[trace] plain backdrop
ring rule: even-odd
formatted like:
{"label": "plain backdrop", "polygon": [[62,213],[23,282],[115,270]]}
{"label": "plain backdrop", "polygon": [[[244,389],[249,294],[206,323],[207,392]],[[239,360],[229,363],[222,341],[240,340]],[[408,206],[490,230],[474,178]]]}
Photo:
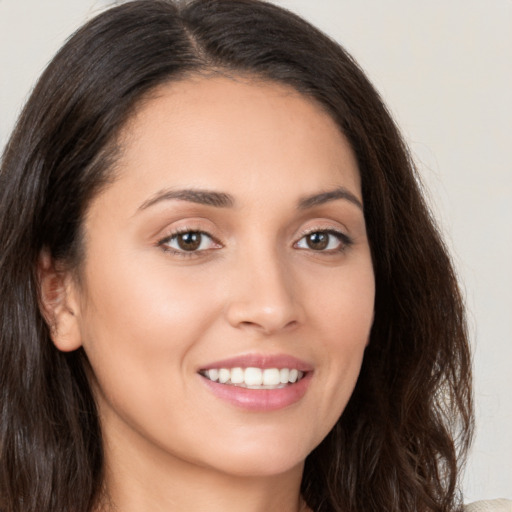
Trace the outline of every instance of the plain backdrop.
{"label": "plain backdrop", "polygon": [[[430,202],[450,245],[466,296],[474,353],[477,417],[477,433],[463,485],[467,501],[497,497],[512,497],[512,118],[512,0],[385,0],[274,0],[279,4],[301,14],[338,41],[356,58],[380,92],[402,129],[415,157],[429,193]],[[80,24],[113,2],[88,0],[0,0],[0,149],[5,144],[16,117],[38,76],[57,49]]]}

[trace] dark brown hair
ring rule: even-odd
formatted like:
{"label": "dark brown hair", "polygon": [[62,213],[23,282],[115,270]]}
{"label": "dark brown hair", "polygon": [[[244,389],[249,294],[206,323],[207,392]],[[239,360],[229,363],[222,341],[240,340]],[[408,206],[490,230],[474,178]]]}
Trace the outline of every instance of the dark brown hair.
{"label": "dark brown hair", "polygon": [[462,301],[449,257],[422,197],[409,155],[393,122],[372,85],[347,53],[336,43],[292,13],[258,0],[197,0],[178,4],[163,0],[132,1],[104,12],[81,28],[58,53],[39,80],[5,149],[0,174],[0,396],[0,507],[3,512],[91,512],[101,494],[103,457],[98,414],[86,376],[87,360],[82,350],[64,354],[55,348],[40,310],[36,264],[43,248],[55,259],[77,266],[80,261],[80,226],[91,198],[113,178],[117,136],[138,103],[158,85],[195,73],[222,71],[287,84],[316,101],[328,111],[352,145],[360,169],[366,220],[376,279],[375,321],[356,388],[344,413],[324,441],[307,457],[301,493],[314,512],[458,511],[458,462],[468,447],[472,424],[470,362]]}

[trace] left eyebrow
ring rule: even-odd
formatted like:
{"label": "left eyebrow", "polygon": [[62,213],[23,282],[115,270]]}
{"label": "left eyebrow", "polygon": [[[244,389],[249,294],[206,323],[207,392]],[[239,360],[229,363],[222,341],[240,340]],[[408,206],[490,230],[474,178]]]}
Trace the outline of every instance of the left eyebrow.
{"label": "left eyebrow", "polygon": [[340,187],[333,190],[319,193],[301,198],[297,207],[302,210],[310,208],[324,204],[328,202],[341,199],[349,201],[363,210],[363,204],[356,196],[344,187]]}
{"label": "left eyebrow", "polygon": [[139,210],[143,210],[163,201],[177,200],[184,201],[211,206],[219,208],[227,208],[235,206],[233,197],[225,193],[200,189],[181,189],[179,190],[169,189],[167,190],[163,190],[140,205]]}

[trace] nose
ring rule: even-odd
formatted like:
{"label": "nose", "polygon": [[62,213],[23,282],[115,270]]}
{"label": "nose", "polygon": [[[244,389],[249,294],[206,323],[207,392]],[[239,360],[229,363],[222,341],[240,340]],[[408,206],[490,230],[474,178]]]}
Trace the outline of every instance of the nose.
{"label": "nose", "polygon": [[296,286],[289,264],[272,251],[260,251],[259,254],[243,255],[230,273],[229,296],[225,314],[228,322],[234,327],[254,330],[266,335],[295,328],[302,322],[304,316]]}

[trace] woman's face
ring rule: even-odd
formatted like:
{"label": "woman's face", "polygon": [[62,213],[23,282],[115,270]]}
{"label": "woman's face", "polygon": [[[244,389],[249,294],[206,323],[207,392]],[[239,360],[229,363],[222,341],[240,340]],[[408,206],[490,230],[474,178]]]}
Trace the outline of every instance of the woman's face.
{"label": "woman's face", "polygon": [[299,468],[309,452],[326,436],[341,414],[356,383],[373,318],[374,278],[363,213],[360,181],[355,155],[333,121],[319,106],[286,86],[240,79],[196,77],[162,87],[137,112],[124,131],[122,155],[117,166],[118,178],[92,201],[85,220],[85,256],[79,284],[72,285],[69,297],[79,334],[60,345],[67,350],[82,344],[90,360],[108,461],[121,454],[142,458],[149,457],[184,467],[201,467],[238,475],[272,475]]}

